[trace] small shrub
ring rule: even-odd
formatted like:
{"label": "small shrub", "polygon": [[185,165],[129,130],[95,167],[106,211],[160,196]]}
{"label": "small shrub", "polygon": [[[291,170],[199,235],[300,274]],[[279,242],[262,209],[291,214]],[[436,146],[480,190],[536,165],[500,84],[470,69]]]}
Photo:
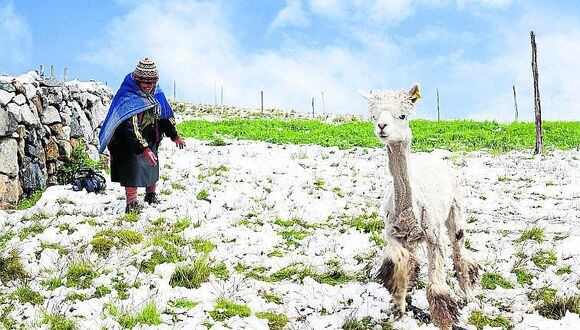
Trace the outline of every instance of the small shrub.
{"label": "small shrub", "polygon": [[511,329],[512,327],[510,323],[509,319],[506,318],[500,315],[494,318],[489,317],[484,315],[481,311],[473,311],[468,320],[468,323],[474,325],[478,330],[482,330],[486,326],[497,328],[499,327],[505,329]]}
{"label": "small shrub", "polygon": [[32,304],[33,305],[39,305],[43,304],[45,298],[39,293],[30,289],[28,286],[27,286],[19,288],[15,292],[14,290],[14,295],[18,298],[21,304],[27,303],[27,302]]}
{"label": "small shrub", "polygon": [[102,257],[108,256],[108,255],[110,251],[115,245],[115,244],[112,239],[111,239],[107,237],[97,237],[92,240],[90,244],[93,245],[93,251]]}
{"label": "small shrub", "polygon": [[189,289],[198,288],[200,285],[208,280],[212,270],[210,265],[206,261],[205,257],[201,257],[203,258],[196,259],[192,264],[188,265],[181,265],[176,268],[170,279],[169,284],[173,287],[179,286],[184,287]]}
{"label": "small shrub", "polygon": [[75,173],[82,167],[88,167],[96,169],[98,171],[103,170],[104,167],[102,162],[96,162],[90,158],[86,150],[85,144],[82,140],[77,146],[72,149],[71,155],[69,159],[59,168],[57,175],[57,179],[58,183],[62,185],[72,183]]}
{"label": "small shrub", "polygon": [[257,318],[267,319],[268,321],[268,325],[270,330],[281,330],[285,327],[288,322],[288,318],[286,315],[273,313],[271,312],[259,312],[255,314]]}
{"label": "small shrub", "polygon": [[233,303],[221,298],[217,300],[217,301],[213,311],[209,312],[213,320],[218,321],[223,321],[231,317],[235,316],[246,317],[250,316],[251,312],[250,308],[244,305]]}
{"label": "small shrub", "polygon": [[537,227],[535,227],[530,229],[526,230],[521,234],[520,238],[515,241],[518,242],[522,242],[528,240],[532,240],[538,242],[542,242],[544,239],[544,234],[542,229]]}
{"label": "small shrub", "polygon": [[513,288],[513,284],[501,276],[500,274],[496,273],[486,273],[488,272],[484,273],[481,281],[481,285],[483,288],[488,289],[495,290],[498,285],[503,288],[506,289],[511,289]]}

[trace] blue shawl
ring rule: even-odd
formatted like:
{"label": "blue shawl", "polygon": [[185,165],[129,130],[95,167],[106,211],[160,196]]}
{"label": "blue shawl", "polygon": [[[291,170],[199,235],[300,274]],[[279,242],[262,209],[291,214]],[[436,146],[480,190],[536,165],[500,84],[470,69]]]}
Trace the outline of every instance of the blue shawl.
{"label": "blue shawl", "polygon": [[106,117],[101,127],[99,135],[99,153],[103,152],[113,136],[117,127],[123,122],[134,115],[150,109],[158,104],[160,105],[160,118],[165,119],[174,118],[174,113],[159,85],[157,85],[152,95],[156,103],[152,105],[136,81],[132,78],[132,74],[128,73],[125,78],[113,99]]}

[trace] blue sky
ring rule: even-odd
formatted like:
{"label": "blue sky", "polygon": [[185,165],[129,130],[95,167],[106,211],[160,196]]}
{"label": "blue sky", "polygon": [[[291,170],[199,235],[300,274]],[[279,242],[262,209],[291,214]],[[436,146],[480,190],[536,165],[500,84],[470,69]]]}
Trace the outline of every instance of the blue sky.
{"label": "blue sky", "polygon": [[105,80],[115,91],[125,74],[133,69],[139,58],[146,56],[154,58],[160,70],[162,86],[172,98],[172,81],[176,81],[178,99],[199,103],[214,103],[215,90],[223,86],[225,103],[258,108],[260,90],[264,90],[266,106],[309,111],[312,96],[317,111],[322,111],[321,95],[324,90],[326,111],[340,113],[358,113],[366,111],[365,102],[357,95],[356,90],[405,89],[415,82],[421,83],[424,98],[417,106],[417,117],[436,118],[435,90],[440,89],[442,118],[511,120],[513,116],[512,84],[516,86],[521,119],[532,120],[533,112],[530,60],[529,31],[534,29],[538,36],[541,90],[545,119],[580,120],[580,2],[571,0],[550,1],[522,0],[321,0],[252,1],[232,0],[203,1],[185,0],[174,1],[155,0],[78,1],[0,0],[0,74],[18,75],[39,66],[55,64],[58,76],[68,66],[69,78]]}

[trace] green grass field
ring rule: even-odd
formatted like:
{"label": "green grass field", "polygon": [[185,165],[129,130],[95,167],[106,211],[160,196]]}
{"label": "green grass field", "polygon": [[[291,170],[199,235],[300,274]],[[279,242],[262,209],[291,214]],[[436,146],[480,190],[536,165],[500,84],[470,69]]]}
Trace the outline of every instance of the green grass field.
{"label": "green grass field", "polygon": [[[350,122],[338,125],[327,124],[313,120],[295,120],[237,119],[211,122],[202,120],[184,121],[177,126],[181,136],[213,141],[219,135],[229,138],[260,141],[282,144],[315,144],[325,146],[336,146],[341,148],[362,147],[381,147],[381,142],[375,137],[371,122]],[[495,122],[455,121],[436,122],[423,120],[410,121],[413,134],[413,151],[430,151],[436,148],[447,149],[453,151],[463,151],[485,150],[491,152],[504,152],[516,149],[529,149],[535,146],[535,128],[533,123],[521,123],[503,124]],[[543,122],[545,149],[561,149],[566,150],[580,147],[580,122]]]}

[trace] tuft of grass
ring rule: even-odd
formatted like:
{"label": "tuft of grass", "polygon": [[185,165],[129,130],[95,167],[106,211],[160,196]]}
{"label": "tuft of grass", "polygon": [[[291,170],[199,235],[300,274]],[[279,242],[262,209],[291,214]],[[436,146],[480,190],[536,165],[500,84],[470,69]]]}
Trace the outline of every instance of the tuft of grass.
{"label": "tuft of grass", "polygon": [[485,274],[484,272],[481,282],[481,286],[486,289],[489,289],[494,290],[499,286],[505,289],[513,289],[513,284],[501,276],[500,274],[496,273],[490,273],[486,272]]}
{"label": "tuft of grass", "polygon": [[90,287],[93,279],[99,275],[90,262],[86,261],[81,261],[79,262],[75,262],[69,265],[66,275],[66,287],[76,287],[86,289]]}
{"label": "tuft of grass", "polygon": [[483,328],[487,326],[495,328],[509,329],[513,328],[510,322],[506,317],[499,315],[494,318],[489,317],[485,315],[480,311],[473,311],[468,320],[468,324],[474,325],[478,330],[482,330]]}
{"label": "tuft of grass", "polygon": [[74,302],[78,300],[83,301],[87,300],[87,299],[86,295],[75,292],[73,292],[66,297],[65,300],[68,301]]}
{"label": "tuft of grass", "polygon": [[286,280],[298,279],[301,283],[304,278],[311,277],[315,274],[310,267],[302,267],[300,268],[295,265],[291,265],[287,267],[279,270],[275,272],[269,276],[269,280],[275,282]]}
{"label": "tuft of grass", "polygon": [[235,316],[246,317],[250,316],[251,312],[250,308],[248,306],[240,304],[236,304],[232,302],[226,300],[220,297],[217,301],[213,311],[209,312],[213,320],[218,321],[223,321],[231,317]]}
{"label": "tuft of grass", "polygon": [[285,327],[288,322],[288,318],[286,315],[273,313],[271,312],[258,312],[254,314],[256,317],[269,320],[268,321],[268,325],[270,330],[281,330]]}
{"label": "tuft of grass", "polygon": [[141,324],[152,325],[160,325],[161,323],[160,315],[155,304],[153,303],[149,303],[151,304],[146,305],[137,315],[135,319],[137,323]]}
{"label": "tuft of grass", "polygon": [[155,236],[147,245],[153,245],[158,247],[162,250],[154,250],[150,259],[142,262],[141,267],[144,271],[149,273],[153,272],[156,266],[163,263],[176,262],[186,259],[180,254],[180,247],[186,245],[187,241],[182,237],[176,234],[166,233]]}
{"label": "tuft of grass", "polygon": [[205,200],[209,195],[209,193],[204,189],[203,189],[196,195],[196,199],[199,200]]}
{"label": "tuft of grass", "polygon": [[557,261],[557,259],[555,251],[551,250],[539,250],[533,255],[532,255],[531,259],[537,267],[542,268],[540,269],[545,269],[549,266],[551,266],[556,265]]}
{"label": "tuft of grass", "polygon": [[182,184],[178,183],[172,183],[171,186],[174,190],[185,190],[185,188]]}
{"label": "tuft of grass", "polygon": [[208,146],[227,146],[228,144],[224,139],[218,136],[219,137],[214,137],[212,141],[208,143]]}
{"label": "tuft of grass", "polygon": [[171,307],[184,309],[188,310],[198,305],[198,303],[185,298],[177,298],[179,299],[169,301],[168,304]]}
{"label": "tuft of grass", "polygon": [[377,329],[377,328],[385,330],[393,330],[394,328],[392,324],[387,320],[383,320],[378,322],[374,320],[371,316],[365,316],[360,320],[350,317],[346,320],[341,329],[350,330],[358,330]]}
{"label": "tuft of grass", "polygon": [[557,275],[571,274],[572,272],[571,265],[567,265],[558,269],[556,272]]}
{"label": "tuft of grass", "polygon": [[41,198],[44,191],[44,189],[36,191],[27,198],[19,202],[16,207],[17,210],[24,210],[30,208],[35,205],[40,198]]}
{"label": "tuft of grass", "polygon": [[547,318],[554,319],[560,319],[564,317],[567,311],[569,311],[576,314],[580,314],[580,294],[575,296],[561,297],[554,297],[550,299],[545,300],[536,308],[539,314]]}
{"label": "tuft of grass", "polygon": [[228,280],[229,278],[229,272],[225,263],[222,263],[212,268],[212,273],[218,278],[224,280]]}
{"label": "tuft of grass", "polygon": [[366,233],[371,233],[380,232],[385,226],[384,222],[378,218],[378,214],[374,211],[371,215],[364,214],[360,215],[344,222],[345,224],[357,229]]}
{"label": "tuft of grass", "polygon": [[99,298],[103,297],[111,293],[111,289],[103,285],[97,287],[92,297]]}
{"label": "tuft of grass", "polygon": [[214,250],[216,246],[216,245],[211,242],[212,241],[202,239],[200,238],[194,238],[191,243],[193,246],[196,252],[199,252],[208,253]]}
{"label": "tuft of grass", "polygon": [[21,230],[18,235],[21,241],[25,240],[29,235],[33,236],[42,233],[46,228],[46,226],[42,225],[40,222],[35,220],[33,224]]}
{"label": "tuft of grass", "polygon": [[50,290],[50,291],[54,290],[59,287],[64,285],[61,278],[50,278],[42,281],[41,284],[42,285],[48,289],[46,290]]}
{"label": "tuft of grass", "polygon": [[137,222],[139,219],[139,215],[138,213],[130,212],[123,215],[123,216],[118,219],[122,221],[123,222]]}
{"label": "tuft of grass", "polygon": [[173,232],[178,233],[182,232],[183,231],[191,225],[191,223],[190,219],[186,218],[182,218],[182,219],[177,220],[173,227]]}
{"label": "tuft of grass", "polygon": [[107,230],[101,231],[95,234],[93,239],[91,242],[94,251],[101,256],[107,256],[113,247],[119,248],[125,246],[136,244],[140,243],[143,239],[142,234],[136,232],[131,230],[114,230],[111,229]]}
{"label": "tuft of grass", "polygon": [[556,290],[548,287],[543,287],[543,288],[529,292],[528,296],[531,300],[536,302],[536,309],[540,315],[547,318],[554,319],[560,319],[564,317],[567,311],[578,314],[580,314],[580,295],[561,297],[556,297]]}
{"label": "tuft of grass", "polygon": [[15,250],[11,250],[7,256],[0,256],[0,278],[3,283],[7,283],[13,280],[23,280],[27,278],[28,274],[20,262],[20,258],[19,253]]}
{"label": "tuft of grass", "polygon": [[39,293],[30,289],[28,286],[25,286],[15,290],[13,294],[18,298],[21,304],[27,303],[31,303],[33,305],[42,305],[44,301],[45,298]]}
{"label": "tuft of grass", "polygon": [[67,318],[63,315],[57,312],[51,314],[45,313],[47,312],[42,312],[43,315],[42,322],[43,323],[48,325],[49,330],[74,330],[78,329],[78,325],[72,320]]}
{"label": "tuft of grass", "polygon": [[119,311],[118,307],[110,303],[105,304],[104,307],[105,311],[110,315],[114,317],[123,328],[130,329],[134,328],[137,324],[154,325],[160,325],[161,323],[160,315],[155,304],[151,302],[135,315],[130,314],[129,312],[123,311]]}
{"label": "tuft of grass", "polygon": [[280,231],[277,231],[278,234],[282,236],[282,237],[285,241],[286,245],[290,246],[292,245],[297,248],[300,244],[296,240],[301,240],[310,234],[306,231],[296,230],[293,227],[292,229],[288,229]]}
{"label": "tuft of grass", "polygon": [[539,243],[543,241],[544,239],[544,234],[543,229],[542,229],[538,227],[533,227],[533,228],[526,230],[521,234],[520,238],[517,239],[516,242],[522,242],[527,240],[531,240],[535,241]]}
{"label": "tuft of grass", "polygon": [[369,238],[370,243],[371,242],[374,242],[378,247],[382,247],[387,245],[388,240],[378,235],[373,233]]}
{"label": "tuft of grass", "polygon": [[282,300],[281,299],[278,295],[271,293],[265,293],[261,295],[267,302],[272,302],[276,304],[282,304]]}
{"label": "tuft of grass", "polygon": [[523,268],[516,268],[511,271],[511,272],[515,274],[516,274],[517,279],[517,283],[521,285],[530,285],[532,284],[532,280],[534,277],[529,271]]}
{"label": "tuft of grass", "polygon": [[212,271],[211,267],[204,256],[195,260],[192,264],[188,265],[181,265],[177,266],[175,270],[170,279],[169,284],[173,287],[178,286],[188,288],[188,289],[199,288],[201,284],[207,281]]}

